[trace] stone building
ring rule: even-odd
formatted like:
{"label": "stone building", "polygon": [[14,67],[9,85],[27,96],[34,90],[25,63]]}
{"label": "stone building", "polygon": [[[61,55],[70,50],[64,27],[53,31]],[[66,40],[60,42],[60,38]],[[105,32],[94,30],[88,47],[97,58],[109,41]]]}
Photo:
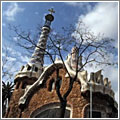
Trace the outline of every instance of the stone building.
{"label": "stone building", "polygon": [[[54,18],[52,14],[54,12],[53,9],[49,9],[51,13],[45,16],[46,21],[45,22],[44,27],[43,25],[42,30],[39,41],[35,50],[30,61],[26,66],[22,66],[21,70],[16,74],[15,78],[15,82],[16,86],[10,101],[8,109],[5,116],[7,118],[58,118],[58,117],[60,113],[60,101],[56,92],[56,88],[55,84],[56,80],[56,71],[54,67],[54,63],[46,67],[43,66],[44,62],[44,53],[46,48],[46,44],[49,32],[50,32],[50,25]],[[114,118],[118,117],[118,113],[117,104],[114,97],[114,92],[111,88],[111,82],[106,78],[105,77],[103,81],[103,75],[101,74],[101,70],[90,74],[90,78],[89,81],[87,75],[89,74],[83,68],[82,70],[78,72],[77,80],[74,82],[72,90],[69,95],[67,99],[67,104],[64,118],[87,118],[91,117],[96,118]],[[59,70],[60,80],[59,84],[61,88],[60,89],[61,94],[64,94],[68,88],[69,84],[69,77],[66,71],[63,66],[63,64],[61,60],[56,59],[55,63],[57,67]],[[74,77],[75,75],[76,65],[76,61],[77,47],[73,47],[73,48],[67,58],[64,62],[70,75]],[[82,57],[80,57],[78,68],[82,65]]]}

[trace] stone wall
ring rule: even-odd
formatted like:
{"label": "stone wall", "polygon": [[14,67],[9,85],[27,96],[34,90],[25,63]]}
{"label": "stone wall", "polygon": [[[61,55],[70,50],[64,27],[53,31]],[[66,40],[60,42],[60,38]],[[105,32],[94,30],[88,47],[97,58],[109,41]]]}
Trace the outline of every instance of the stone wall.
{"label": "stone wall", "polygon": [[15,90],[14,91],[11,98],[8,109],[5,115],[5,118],[19,118],[20,116],[21,110],[19,108],[18,104],[19,98],[23,95],[24,91],[25,90],[19,89]]}

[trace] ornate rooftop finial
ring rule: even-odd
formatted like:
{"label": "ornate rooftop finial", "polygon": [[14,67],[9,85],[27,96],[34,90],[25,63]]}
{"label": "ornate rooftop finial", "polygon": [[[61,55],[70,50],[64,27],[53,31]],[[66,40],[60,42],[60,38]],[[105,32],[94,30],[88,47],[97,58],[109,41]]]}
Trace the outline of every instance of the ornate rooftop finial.
{"label": "ornate rooftop finial", "polygon": [[54,20],[54,16],[51,14],[56,12],[53,10],[53,8],[47,10],[50,12],[50,13],[45,16],[46,22],[45,21],[45,26],[50,26],[51,22]]}
{"label": "ornate rooftop finial", "polygon": [[47,10],[50,12],[50,14],[55,13],[54,9],[52,8]]}

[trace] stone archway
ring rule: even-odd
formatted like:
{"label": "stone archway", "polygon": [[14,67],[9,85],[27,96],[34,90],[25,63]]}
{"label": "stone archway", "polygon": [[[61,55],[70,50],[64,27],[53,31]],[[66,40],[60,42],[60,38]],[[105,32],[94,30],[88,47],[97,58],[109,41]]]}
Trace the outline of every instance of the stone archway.
{"label": "stone archway", "polygon": [[[95,118],[109,118],[109,116],[107,116],[107,112],[109,111],[110,113],[111,109],[112,108],[108,108],[108,107],[101,104],[93,104],[92,109],[92,117]],[[90,118],[90,104],[86,104],[83,109],[82,111],[83,113],[83,118]]]}
{"label": "stone archway", "polygon": [[[56,102],[54,103],[52,103],[46,104],[37,109],[31,113],[30,118],[59,118],[60,114],[60,103]],[[68,118],[72,117],[72,110],[70,106],[71,105],[67,105],[65,113],[65,117],[63,118]]]}

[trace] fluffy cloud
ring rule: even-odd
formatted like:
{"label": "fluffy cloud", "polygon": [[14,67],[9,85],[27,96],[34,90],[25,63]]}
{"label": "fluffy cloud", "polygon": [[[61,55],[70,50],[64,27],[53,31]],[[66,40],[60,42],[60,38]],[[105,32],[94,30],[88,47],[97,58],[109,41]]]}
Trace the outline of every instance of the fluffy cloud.
{"label": "fluffy cloud", "polygon": [[91,3],[85,2],[64,2],[67,4],[74,7],[78,7],[84,12],[86,12],[91,11],[92,7],[90,4]]}
{"label": "fluffy cloud", "polygon": [[[3,45],[2,48],[2,60],[3,70],[8,72],[9,73],[13,74],[12,78],[14,75],[15,77],[15,75],[20,69],[22,65],[28,62],[29,58],[25,55],[24,55],[19,51],[17,51],[13,48],[12,47]],[[3,79],[4,81],[9,78],[9,77],[7,74]],[[13,80],[13,78],[9,79],[12,80]],[[6,61],[7,59],[7,63]]]}
{"label": "fluffy cloud", "polygon": [[118,41],[117,43],[118,35],[118,3],[116,2],[100,2],[102,3],[98,3],[94,8],[94,9],[85,15],[82,15],[78,18],[80,19],[84,20],[83,21],[95,34],[102,33],[107,37],[108,37],[112,38],[116,40],[115,45],[117,49],[118,45]]}
{"label": "fluffy cloud", "polygon": [[[3,45],[2,48],[2,71],[4,71],[10,74],[6,74],[2,79],[4,81],[8,80],[12,82],[13,82],[13,78],[20,69],[22,65],[27,63],[29,59],[27,56],[22,53],[20,53],[22,52],[18,50],[18,51],[14,49],[16,48],[6,45],[8,46]],[[4,75],[3,73],[5,72],[2,72],[3,76]],[[11,77],[8,75],[11,74]]]}
{"label": "fluffy cloud", "polygon": [[28,63],[29,61],[29,57],[27,56],[22,56],[20,57],[22,62]]}
{"label": "fluffy cloud", "polygon": [[[13,48],[9,46],[5,47],[4,45],[2,48],[3,49],[2,53],[2,57],[7,57],[8,60],[12,62],[13,61],[17,61],[15,62],[19,63],[17,62],[26,63],[29,61],[29,57],[25,55],[23,57],[23,54],[19,51],[17,51]],[[5,52],[7,52],[7,56],[6,56]],[[10,59],[9,60],[9,58],[10,58]],[[19,58],[19,61],[18,60]]]}
{"label": "fluffy cloud", "polygon": [[7,8],[6,11],[3,11],[3,16],[5,16],[7,20],[12,21],[16,20],[15,19],[15,15],[16,17],[17,13],[25,11],[24,10],[24,9],[19,7],[17,3],[16,2],[12,2]]}

